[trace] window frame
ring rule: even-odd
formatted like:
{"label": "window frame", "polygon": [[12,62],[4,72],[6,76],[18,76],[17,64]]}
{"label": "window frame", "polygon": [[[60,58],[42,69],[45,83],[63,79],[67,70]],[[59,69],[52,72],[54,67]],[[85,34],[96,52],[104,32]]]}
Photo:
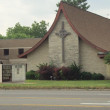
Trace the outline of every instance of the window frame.
{"label": "window frame", "polygon": [[4,56],[8,56],[9,54],[9,49],[4,49]]}
{"label": "window frame", "polygon": [[20,55],[24,53],[24,48],[19,48],[18,51],[18,55]]}

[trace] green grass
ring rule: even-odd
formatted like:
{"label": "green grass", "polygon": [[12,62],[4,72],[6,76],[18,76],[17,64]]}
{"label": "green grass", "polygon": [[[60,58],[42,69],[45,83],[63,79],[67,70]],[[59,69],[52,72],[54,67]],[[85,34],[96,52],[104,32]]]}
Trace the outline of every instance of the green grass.
{"label": "green grass", "polygon": [[38,80],[27,80],[23,83],[1,83],[0,85],[0,89],[110,89],[110,80],[102,80],[98,81],[94,80],[96,81],[92,80],[86,81],[87,80],[83,81],[54,81]]}

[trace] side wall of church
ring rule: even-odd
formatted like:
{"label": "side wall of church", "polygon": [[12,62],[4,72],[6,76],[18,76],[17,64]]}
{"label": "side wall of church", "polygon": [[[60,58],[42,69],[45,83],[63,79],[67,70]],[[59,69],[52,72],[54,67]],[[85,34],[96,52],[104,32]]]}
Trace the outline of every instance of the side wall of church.
{"label": "side wall of church", "polygon": [[40,64],[47,63],[49,63],[48,55],[49,57],[48,52],[48,40],[47,40],[41,45],[39,45],[41,46],[37,48],[34,52],[30,53],[27,57],[27,71],[34,70],[36,71],[37,70],[37,66]]}
{"label": "side wall of church", "polygon": [[80,57],[80,65],[82,65],[84,71],[92,72],[92,73],[96,72],[97,73],[102,73],[105,77],[106,75],[106,64],[105,64],[103,59],[101,59],[97,56],[98,50],[97,50],[86,43],[84,41],[80,40],[79,42],[80,46],[80,52],[79,50],[80,55],[79,59]]}
{"label": "side wall of church", "polygon": [[[50,62],[51,62],[57,66],[66,66],[70,65],[75,61],[78,65],[79,61],[79,42],[77,34],[73,31],[71,27],[68,23],[66,19],[63,14],[64,13],[61,13],[58,21],[53,31],[52,32],[49,37],[49,58]],[[58,32],[60,31],[62,26],[62,22],[64,22],[64,29],[68,32],[72,34],[66,36],[64,39],[64,56],[65,60],[64,58],[65,62],[63,64],[62,59],[62,39],[61,37],[56,35],[56,33],[60,33]]]}

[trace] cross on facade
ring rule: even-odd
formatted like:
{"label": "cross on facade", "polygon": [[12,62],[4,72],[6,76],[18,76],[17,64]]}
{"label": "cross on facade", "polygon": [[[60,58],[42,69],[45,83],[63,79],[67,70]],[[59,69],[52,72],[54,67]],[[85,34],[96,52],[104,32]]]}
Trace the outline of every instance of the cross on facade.
{"label": "cross on facade", "polygon": [[72,34],[68,32],[64,29],[64,21],[62,21],[61,31],[60,29],[59,33],[56,33],[56,35],[60,37],[62,40],[62,61],[64,64],[65,60],[64,49],[64,39],[66,36]]}

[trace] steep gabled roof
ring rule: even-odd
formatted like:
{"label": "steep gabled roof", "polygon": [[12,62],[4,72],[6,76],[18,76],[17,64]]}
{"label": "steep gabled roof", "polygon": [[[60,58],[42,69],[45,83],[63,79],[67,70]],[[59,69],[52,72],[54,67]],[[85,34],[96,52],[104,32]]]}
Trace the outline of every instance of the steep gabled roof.
{"label": "steep gabled roof", "polygon": [[44,37],[35,45],[30,49],[18,57],[21,57],[19,58],[25,57],[30,53],[37,49],[48,37],[54,28],[58,20],[60,14],[62,11],[64,15],[68,22],[72,28],[78,35],[79,37],[90,45],[97,49],[98,50],[103,52],[110,51],[110,42],[109,44],[110,38],[110,20],[106,18],[100,16],[87,11],[82,10],[73,6],[67,4],[67,3],[62,2],[61,1],[60,6],[58,11],[54,22],[50,29]]}

